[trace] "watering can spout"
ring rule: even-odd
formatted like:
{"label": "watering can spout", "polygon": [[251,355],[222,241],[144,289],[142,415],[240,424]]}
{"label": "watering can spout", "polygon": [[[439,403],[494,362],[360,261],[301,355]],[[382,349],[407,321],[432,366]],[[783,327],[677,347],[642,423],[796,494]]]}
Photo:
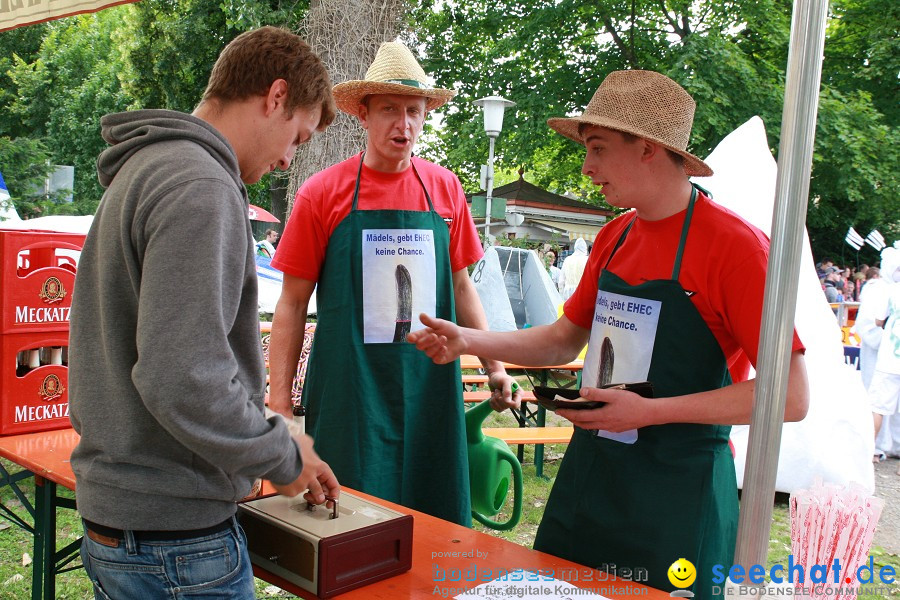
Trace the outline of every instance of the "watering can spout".
{"label": "watering can spout", "polygon": [[468,444],[476,444],[486,439],[481,429],[484,421],[493,411],[489,401],[484,401],[465,411],[465,421],[467,440]]}
{"label": "watering can spout", "polygon": [[[483,422],[492,411],[489,401],[485,401],[466,411],[465,418],[467,437],[469,472],[473,518],[484,525],[499,530],[510,530],[517,524],[521,516],[523,488],[521,465],[515,455],[504,441],[494,437],[484,435],[481,428]],[[501,523],[489,519],[500,511],[505,503],[510,486],[511,476],[514,484],[514,500],[513,513],[508,521]]]}

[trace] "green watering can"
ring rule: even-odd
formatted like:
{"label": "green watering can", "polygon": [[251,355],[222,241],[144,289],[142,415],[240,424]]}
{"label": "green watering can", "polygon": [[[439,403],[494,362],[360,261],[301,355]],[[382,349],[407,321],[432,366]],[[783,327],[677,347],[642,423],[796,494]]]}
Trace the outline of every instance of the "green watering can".
{"label": "green watering can", "polygon": [[[521,517],[523,486],[521,466],[516,456],[505,442],[497,438],[484,435],[481,428],[483,422],[492,411],[489,401],[484,401],[465,412],[472,511],[472,516],[480,523],[496,530],[510,530],[519,522]],[[489,518],[497,514],[504,505],[509,489],[511,473],[514,477],[514,503],[512,516],[505,524],[494,521]]]}

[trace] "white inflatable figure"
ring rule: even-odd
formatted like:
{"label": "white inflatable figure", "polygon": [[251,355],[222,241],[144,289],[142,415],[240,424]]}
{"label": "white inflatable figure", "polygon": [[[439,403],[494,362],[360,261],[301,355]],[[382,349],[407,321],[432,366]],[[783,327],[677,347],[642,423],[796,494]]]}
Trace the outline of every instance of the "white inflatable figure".
{"label": "white inflatable figure", "polygon": [[[858,372],[844,362],[841,332],[834,315],[826,301],[816,274],[808,238],[805,233],[802,249],[795,326],[806,348],[805,358],[810,388],[810,409],[804,421],[784,424],[775,486],[777,491],[786,492],[810,488],[816,476],[827,482],[842,485],[856,482],[874,493],[872,416]],[[726,137],[705,160],[715,172],[713,177],[698,179],[697,183],[710,191],[716,201],[770,235],[773,218],[777,165],[769,149],[763,122],[759,117],[754,117]],[[742,489],[749,431],[749,425],[733,427],[731,437],[736,452],[735,461],[738,484]]]}

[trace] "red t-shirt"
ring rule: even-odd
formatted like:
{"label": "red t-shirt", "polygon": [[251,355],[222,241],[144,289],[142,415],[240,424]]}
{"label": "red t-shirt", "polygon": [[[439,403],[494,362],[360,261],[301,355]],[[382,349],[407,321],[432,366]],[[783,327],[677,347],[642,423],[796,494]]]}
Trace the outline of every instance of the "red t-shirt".
{"label": "red t-shirt", "polygon": [[[314,175],[306,181],[296,195],[294,207],[271,265],[289,275],[317,282],[330,237],[337,226],[350,213],[360,159],[359,154]],[[460,182],[451,171],[415,156],[412,161],[427,190],[436,210],[448,224],[450,231],[450,258],[452,271],[457,272],[482,258],[483,250],[468,208]],[[400,173],[387,173],[373,170],[363,165],[361,176],[358,206],[359,210],[399,209],[428,211],[428,204],[421,184],[411,167]]]}
{"label": "red t-shirt", "polygon": [[[682,260],[679,282],[685,290],[695,292],[690,298],[722,349],[735,382],[748,379],[750,364],[756,366],[769,245],[769,240],[761,231],[701,193],[697,198]],[[654,279],[670,279],[686,212],[682,211],[658,222],[638,218],[607,268],[631,285]],[[599,276],[622,232],[635,216],[630,211],[604,226],[593,246],[586,269],[577,290],[564,306],[565,316],[577,325],[590,330],[595,308]],[[792,350],[803,350],[804,346],[794,331]]]}

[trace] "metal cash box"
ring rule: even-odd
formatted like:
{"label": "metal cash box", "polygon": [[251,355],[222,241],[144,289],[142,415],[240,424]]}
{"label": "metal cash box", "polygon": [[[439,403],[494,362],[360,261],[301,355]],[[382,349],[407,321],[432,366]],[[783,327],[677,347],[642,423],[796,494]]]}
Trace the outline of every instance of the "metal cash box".
{"label": "metal cash box", "polygon": [[408,571],[411,566],[413,517],[389,509],[342,491],[335,511],[322,505],[310,507],[302,497],[290,498],[279,495],[261,497],[239,504],[238,518],[247,535],[249,552],[253,563],[323,598],[327,598]]}

